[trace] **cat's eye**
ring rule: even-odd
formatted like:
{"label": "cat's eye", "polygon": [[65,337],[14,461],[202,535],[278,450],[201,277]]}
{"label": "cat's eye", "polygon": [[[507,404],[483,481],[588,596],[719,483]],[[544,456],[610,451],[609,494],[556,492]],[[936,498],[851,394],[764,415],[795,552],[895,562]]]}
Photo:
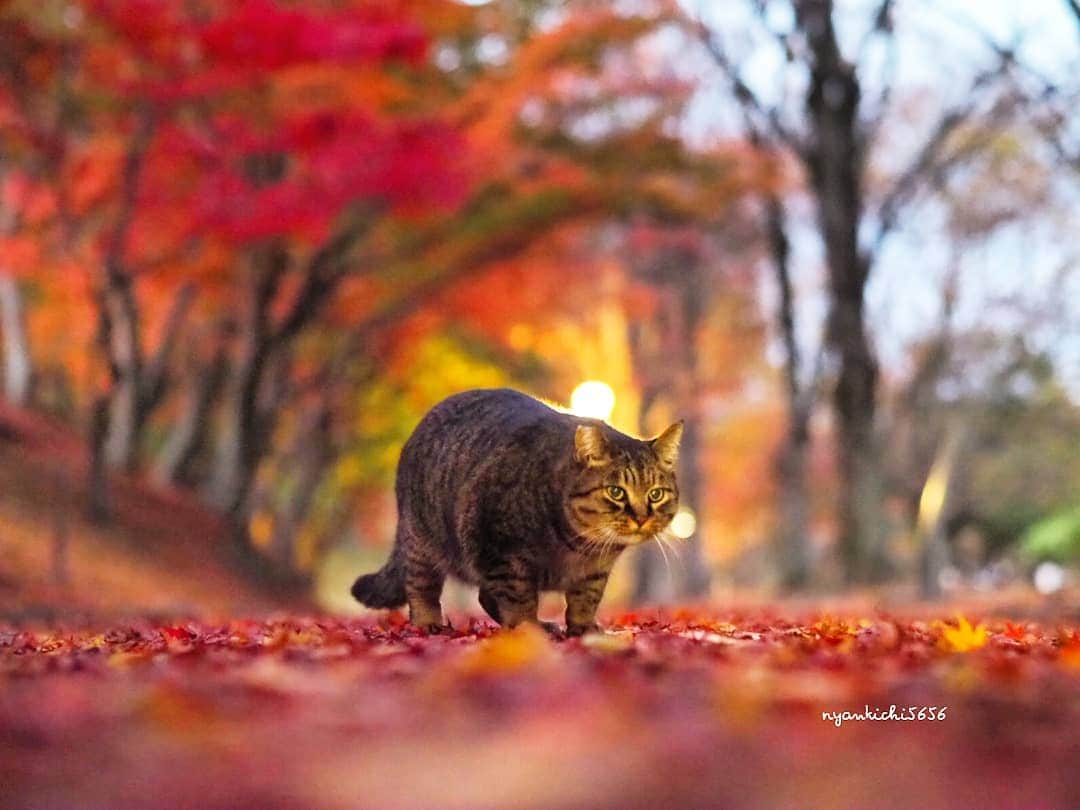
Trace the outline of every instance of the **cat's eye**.
{"label": "cat's eye", "polygon": [[607,495],[614,500],[619,501],[623,500],[626,496],[626,492],[621,486],[607,486],[606,491]]}
{"label": "cat's eye", "polygon": [[657,503],[663,500],[665,492],[662,488],[657,487],[650,490],[647,495],[648,499],[651,503]]}

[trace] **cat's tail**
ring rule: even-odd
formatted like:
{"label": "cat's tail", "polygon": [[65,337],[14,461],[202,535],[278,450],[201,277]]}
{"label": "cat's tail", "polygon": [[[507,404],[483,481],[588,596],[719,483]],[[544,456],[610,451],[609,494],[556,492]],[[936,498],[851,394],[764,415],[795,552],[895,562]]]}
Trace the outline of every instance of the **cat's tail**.
{"label": "cat's tail", "polygon": [[370,608],[395,608],[404,605],[406,601],[404,561],[396,545],[388,562],[377,572],[360,576],[351,587],[351,594],[359,602]]}

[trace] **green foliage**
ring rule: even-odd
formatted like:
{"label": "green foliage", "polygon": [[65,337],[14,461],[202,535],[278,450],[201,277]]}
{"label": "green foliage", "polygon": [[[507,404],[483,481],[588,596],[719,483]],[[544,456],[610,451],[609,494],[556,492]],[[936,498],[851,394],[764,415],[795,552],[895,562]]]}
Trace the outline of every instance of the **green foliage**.
{"label": "green foliage", "polygon": [[1038,522],[1025,532],[1020,548],[1024,554],[1035,559],[1053,559],[1061,561],[1080,560],[1080,505],[1071,509],[1060,512]]}
{"label": "green foliage", "polygon": [[968,431],[958,484],[959,496],[954,508],[972,518],[986,534],[991,548],[1002,548],[1017,542],[1031,526],[1048,517],[1074,508],[1080,487],[1080,455],[1076,451],[1075,437],[1080,435],[1080,407],[1070,397],[1056,377],[1054,367],[1044,355],[1027,350],[1022,341],[1000,340],[987,342],[984,336],[974,357],[965,352],[954,359],[957,374],[965,375],[970,388],[961,399],[948,405],[948,410],[963,421]]}

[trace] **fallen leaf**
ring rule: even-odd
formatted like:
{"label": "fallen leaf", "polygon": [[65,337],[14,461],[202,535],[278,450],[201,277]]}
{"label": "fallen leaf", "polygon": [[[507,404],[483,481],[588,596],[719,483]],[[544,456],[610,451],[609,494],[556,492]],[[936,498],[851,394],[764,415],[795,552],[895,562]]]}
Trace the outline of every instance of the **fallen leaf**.
{"label": "fallen leaf", "polygon": [[549,656],[552,652],[551,642],[546,632],[535,624],[525,623],[511,630],[501,630],[468,650],[462,663],[466,671],[476,673],[488,673],[514,671],[527,667]]}
{"label": "fallen leaf", "polygon": [[634,645],[634,637],[632,633],[600,632],[590,632],[581,637],[581,644],[591,650],[608,653],[615,653],[622,652],[632,649]]}
{"label": "fallen leaf", "polygon": [[958,614],[957,618],[958,626],[954,627],[940,622],[941,636],[941,646],[948,651],[957,652],[968,652],[982,647],[987,643],[988,633],[985,627],[980,624],[973,627],[966,618]]}

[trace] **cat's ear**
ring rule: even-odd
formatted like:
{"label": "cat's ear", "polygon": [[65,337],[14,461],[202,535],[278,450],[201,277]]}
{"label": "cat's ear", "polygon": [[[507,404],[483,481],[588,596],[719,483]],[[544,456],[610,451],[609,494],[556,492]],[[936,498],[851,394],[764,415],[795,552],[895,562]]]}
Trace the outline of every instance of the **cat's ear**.
{"label": "cat's ear", "polygon": [[684,422],[680,420],[669,427],[662,433],[650,441],[650,445],[656,454],[661,465],[673,470],[677,462],[680,442],[683,434]]}
{"label": "cat's ear", "polygon": [[575,434],[575,457],[577,461],[589,467],[604,466],[610,462],[610,456],[602,427],[594,424],[585,424],[577,426]]}

